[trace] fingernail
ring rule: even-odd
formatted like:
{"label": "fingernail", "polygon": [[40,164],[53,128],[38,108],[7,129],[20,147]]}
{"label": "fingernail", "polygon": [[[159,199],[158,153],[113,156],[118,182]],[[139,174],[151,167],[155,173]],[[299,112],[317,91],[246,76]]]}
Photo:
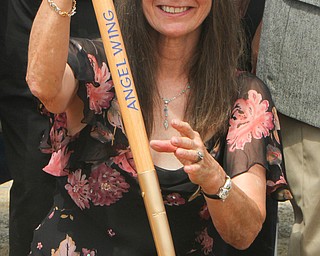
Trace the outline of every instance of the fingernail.
{"label": "fingernail", "polygon": [[171,123],[174,125],[178,125],[178,120],[174,119],[173,119]]}
{"label": "fingernail", "polygon": [[173,142],[171,143],[175,145],[178,144],[178,138],[176,137],[174,137],[170,140]]}

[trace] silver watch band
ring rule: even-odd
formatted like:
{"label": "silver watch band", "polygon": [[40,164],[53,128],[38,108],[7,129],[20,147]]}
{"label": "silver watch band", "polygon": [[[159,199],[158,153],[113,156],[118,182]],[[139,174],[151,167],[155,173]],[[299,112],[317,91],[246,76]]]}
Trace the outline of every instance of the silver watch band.
{"label": "silver watch band", "polygon": [[219,188],[219,192],[216,194],[209,194],[205,193],[201,188],[201,193],[207,197],[211,199],[216,199],[225,200],[229,195],[229,193],[232,187],[232,183],[231,178],[227,175],[226,174],[226,179],[224,184],[223,186]]}

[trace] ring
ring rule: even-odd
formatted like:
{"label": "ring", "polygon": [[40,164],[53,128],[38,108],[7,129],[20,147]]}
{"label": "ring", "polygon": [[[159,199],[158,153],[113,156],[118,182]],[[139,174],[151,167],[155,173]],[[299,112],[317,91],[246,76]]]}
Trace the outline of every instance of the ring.
{"label": "ring", "polygon": [[197,159],[196,163],[202,160],[203,160],[204,156],[202,152],[200,151],[195,152],[197,153],[197,155],[198,159]]}

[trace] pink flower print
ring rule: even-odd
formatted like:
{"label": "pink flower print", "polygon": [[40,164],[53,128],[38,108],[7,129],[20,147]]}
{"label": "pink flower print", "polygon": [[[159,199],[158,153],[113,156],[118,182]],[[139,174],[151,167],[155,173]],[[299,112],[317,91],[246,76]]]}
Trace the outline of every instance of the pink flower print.
{"label": "pink flower print", "polygon": [[70,140],[67,134],[67,129],[61,128],[63,129],[56,130],[53,126],[50,132],[50,138],[52,147],[52,151],[49,153],[56,151],[57,151],[63,147],[64,146],[68,144]]}
{"label": "pink flower print", "polygon": [[80,209],[90,208],[89,201],[90,197],[89,192],[89,186],[88,181],[85,174],[81,175],[81,169],[79,169],[74,172],[75,173],[71,172],[68,176],[68,184],[65,185],[65,188],[68,192],[70,196],[76,204]]}
{"label": "pink flower print", "polygon": [[213,238],[209,236],[207,232],[207,228],[206,228],[201,232],[200,233],[196,239],[196,242],[200,243],[202,246],[203,247],[202,250],[205,255],[209,255],[212,251],[213,245]]}
{"label": "pink flower print", "polygon": [[54,125],[55,129],[66,128],[67,128],[67,116],[65,112],[63,113],[55,114],[54,119]]}
{"label": "pink flower print", "polygon": [[106,89],[109,91],[113,85],[112,82],[108,82],[109,79],[110,81],[111,75],[107,66],[105,62],[102,62],[102,67],[100,68],[96,59],[94,55],[88,54],[88,57],[92,67],[93,67],[94,72],[95,76],[95,82],[101,85],[105,85],[110,86]]}
{"label": "pink flower print", "polygon": [[43,149],[42,151],[45,153],[51,153],[55,151],[57,151],[69,143],[70,139],[70,138],[67,133],[67,118],[65,113],[60,113],[62,114],[56,114],[54,117],[54,122],[52,127],[50,131],[50,135],[51,149]]}
{"label": "pink flower print", "polygon": [[90,134],[91,137],[96,139],[100,141],[102,143],[106,143],[112,141],[114,138],[114,134],[105,126],[102,123],[98,122],[97,121],[96,126],[92,127]]}
{"label": "pink flower print", "polygon": [[[122,119],[120,111],[120,107],[118,101],[114,98],[111,103],[111,106],[107,113],[107,117],[109,122],[113,127],[118,128],[122,130],[123,134],[125,134],[125,132],[123,126]],[[114,133],[115,135],[115,132]]]}
{"label": "pink flower print", "polygon": [[97,251],[95,250],[89,250],[85,248],[82,248],[82,255],[85,256],[96,256],[97,255]]}
{"label": "pink flower print", "polygon": [[92,169],[91,176],[90,174],[89,181],[90,187],[91,199],[94,205],[98,205],[102,206],[106,205],[109,206],[117,201],[121,198],[123,193],[128,192],[128,188],[131,186],[127,183],[126,183],[124,178],[119,172],[103,163],[96,167]]}
{"label": "pink flower print", "polygon": [[48,217],[48,219],[50,219],[54,216],[55,212],[55,210],[54,208]]}
{"label": "pink flower print", "polygon": [[110,102],[114,95],[114,93],[112,92],[108,92],[105,86],[101,85],[96,87],[91,83],[87,83],[86,85],[87,89],[87,93],[89,100],[89,108],[95,112],[95,114],[100,114],[102,113],[102,109],[106,109],[110,106]]}
{"label": "pink flower print", "polygon": [[66,168],[68,164],[70,156],[72,152],[71,151],[65,152],[67,151],[66,146],[56,151],[58,152],[53,152],[52,154],[49,162],[48,165],[43,168],[44,171],[54,176],[64,176],[68,175],[68,170],[66,170]]}
{"label": "pink flower print", "polygon": [[[288,184],[283,176],[280,176],[280,178],[278,181],[274,182],[271,180],[267,180],[267,193],[270,194],[275,191],[284,184]],[[290,200],[293,198],[293,197],[289,189],[285,188],[276,192],[276,199],[281,201]]]}
{"label": "pink flower print", "polygon": [[107,233],[109,237],[111,237],[115,236],[115,231],[114,233],[113,228],[112,230],[111,228],[107,230]]}
{"label": "pink flower print", "polygon": [[87,94],[89,99],[89,103],[90,109],[95,111],[96,114],[101,114],[103,109],[109,108],[111,99],[114,97],[114,93],[108,91],[113,87],[113,83],[110,79],[110,73],[107,66],[103,61],[102,66],[100,69],[95,57],[93,55],[87,54],[93,68],[95,76],[95,82],[99,84],[99,86],[96,86],[91,83],[86,83],[87,89]]}
{"label": "pink flower print", "polygon": [[267,160],[270,165],[277,165],[281,168],[280,164],[282,163],[282,154],[279,148],[273,146],[269,144],[267,146]]}
{"label": "pink flower print", "polygon": [[38,242],[37,245],[37,249],[40,250],[41,250],[43,246],[41,242]]}
{"label": "pink flower print", "polygon": [[177,205],[175,206],[177,206],[185,204],[185,199],[181,197],[182,196],[178,193],[172,193],[166,196],[166,200],[164,200],[164,203],[169,206]]}
{"label": "pink flower print", "polygon": [[137,177],[137,173],[135,164],[134,162],[132,153],[130,149],[122,151],[121,150],[119,155],[112,158],[113,162],[118,165],[121,169],[129,173],[134,177]]}
{"label": "pink flower print", "polygon": [[287,184],[287,183],[284,177],[282,176],[280,176],[279,180],[278,180],[275,182],[274,182],[271,180],[267,180],[267,187],[269,187],[270,192],[272,192],[276,190],[280,185]]}
{"label": "pink flower print", "polygon": [[208,209],[207,204],[204,204],[199,213],[201,219],[208,220],[210,219],[210,214]]}
{"label": "pink flower print", "polygon": [[62,241],[61,242],[58,249],[56,250],[52,249],[51,252],[51,256],[59,256],[63,255],[72,256],[80,256],[80,253],[75,251],[76,250],[76,246],[74,240],[73,242],[72,238],[67,235],[66,234],[66,239],[65,239]]}
{"label": "pink flower print", "polygon": [[273,129],[274,126],[273,121],[273,116],[271,112],[268,112],[269,102],[266,100],[262,100],[262,96],[254,90],[250,90],[248,93],[248,99],[238,99],[235,104],[234,110],[232,112],[232,117],[229,122],[230,126],[229,131],[227,137],[227,143],[230,145],[229,150],[231,153],[237,149],[241,149],[243,150],[246,143],[251,142],[252,138],[259,139],[263,137],[269,136],[269,131]]}

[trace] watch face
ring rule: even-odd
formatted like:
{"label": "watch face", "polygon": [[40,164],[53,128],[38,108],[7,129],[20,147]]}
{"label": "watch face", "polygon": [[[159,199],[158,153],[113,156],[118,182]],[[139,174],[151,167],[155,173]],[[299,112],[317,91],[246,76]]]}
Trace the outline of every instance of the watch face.
{"label": "watch face", "polygon": [[228,197],[229,191],[228,189],[222,189],[220,193],[219,192],[219,197],[223,200],[224,200]]}

